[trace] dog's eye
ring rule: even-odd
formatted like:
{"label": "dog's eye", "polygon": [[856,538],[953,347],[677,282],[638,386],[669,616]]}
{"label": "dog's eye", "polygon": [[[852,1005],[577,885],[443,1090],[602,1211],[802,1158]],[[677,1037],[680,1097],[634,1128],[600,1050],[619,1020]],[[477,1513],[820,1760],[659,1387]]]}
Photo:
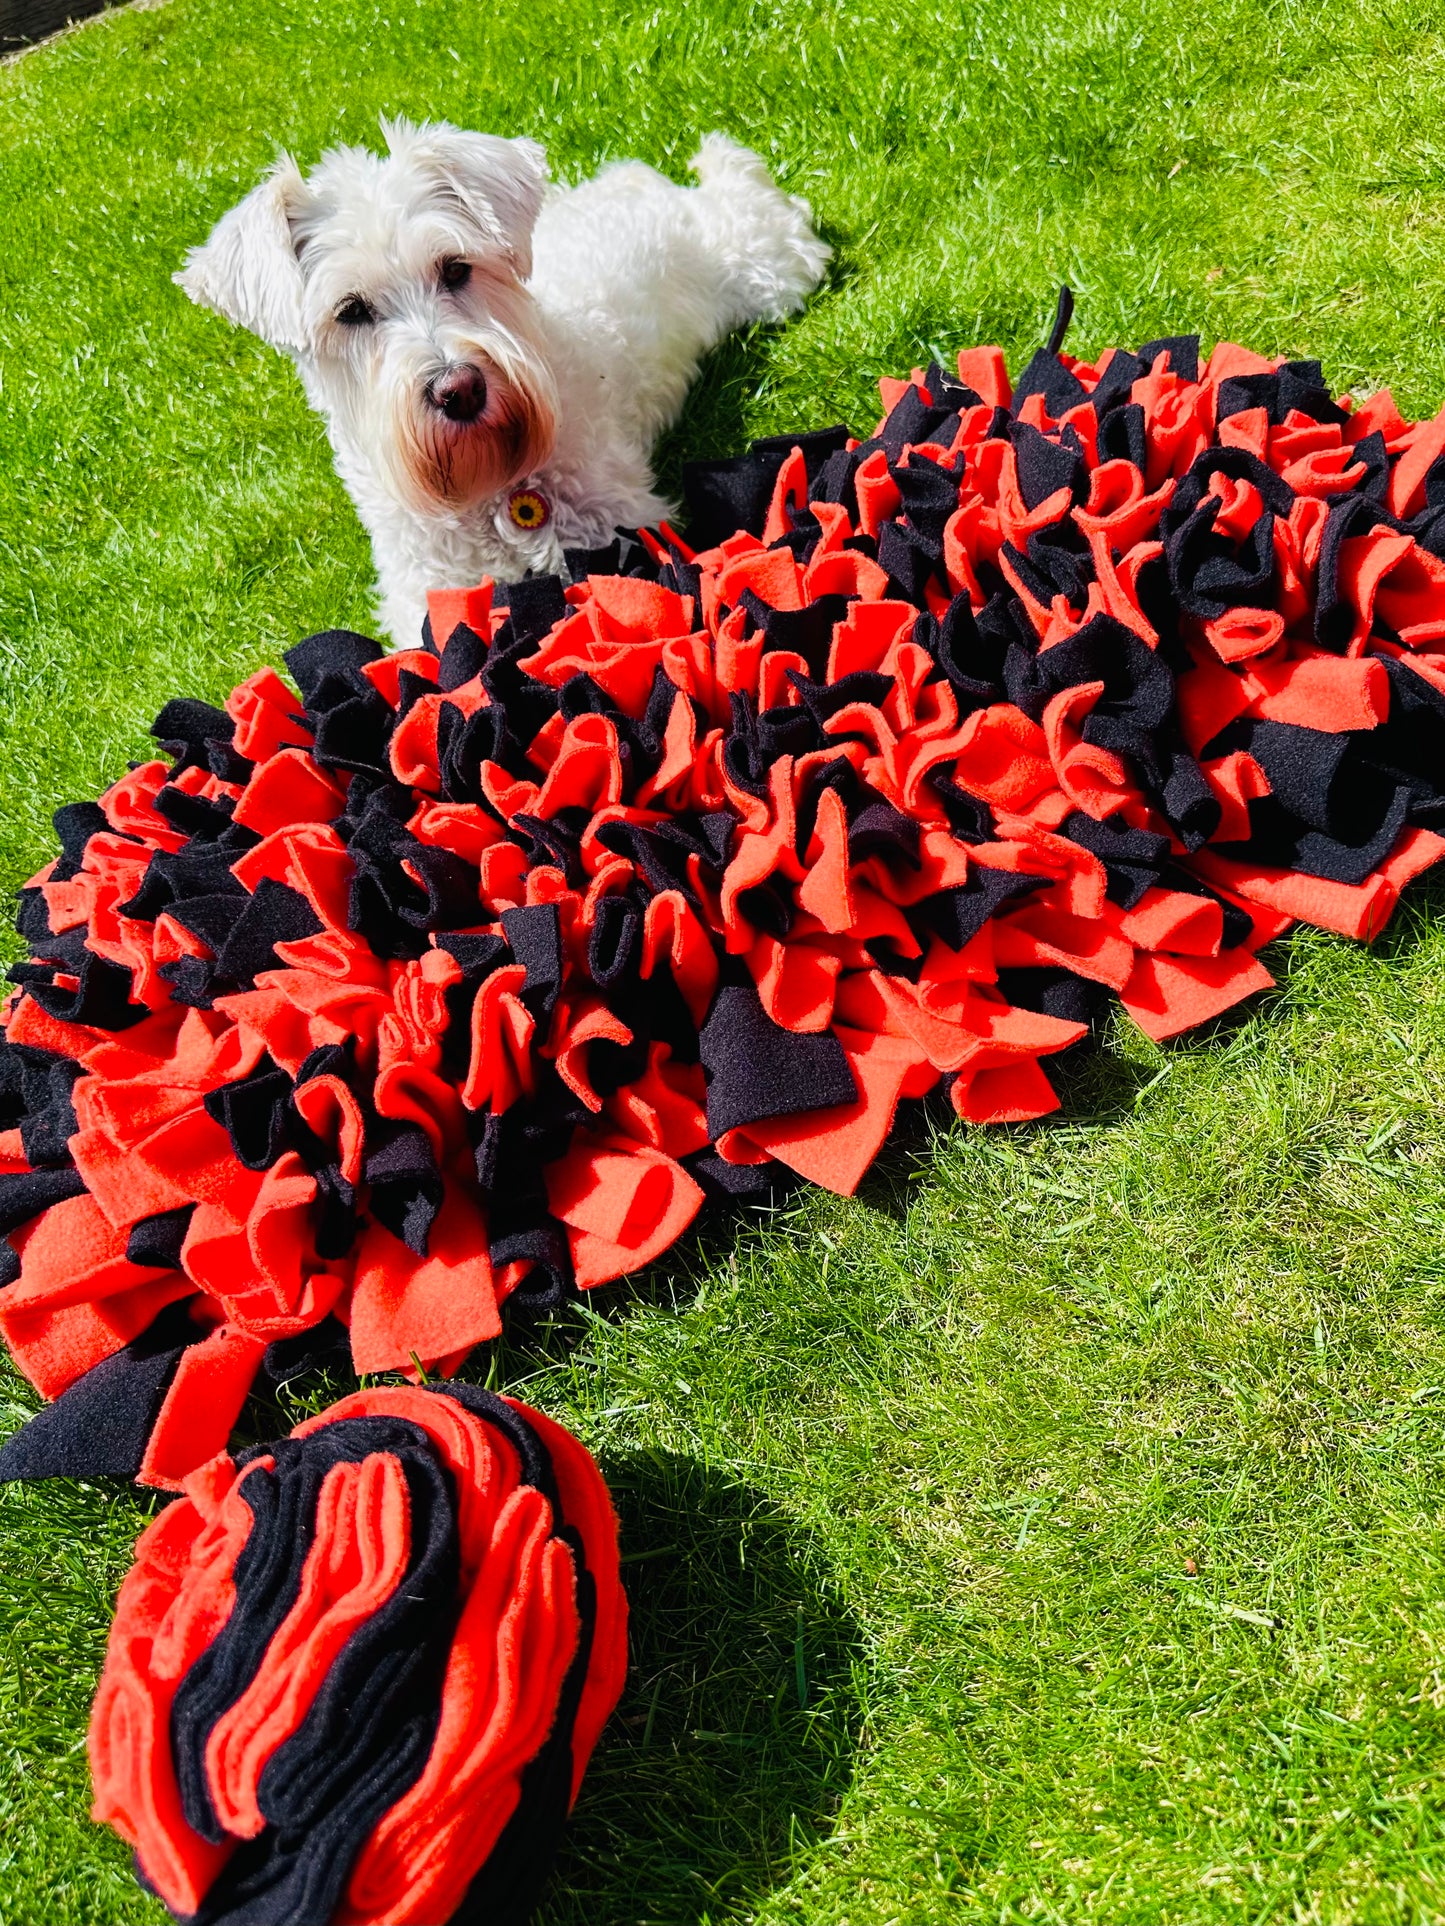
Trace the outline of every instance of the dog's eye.
{"label": "dog's eye", "polygon": [[363,297],[354,295],[347,298],[335,311],[335,319],[341,325],[348,328],[369,325],[375,321],[375,311]]}
{"label": "dog's eye", "polygon": [[458,291],[466,286],[471,278],[472,268],[471,263],[461,259],[446,259],[439,265],[439,277],[442,287],[448,291]]}

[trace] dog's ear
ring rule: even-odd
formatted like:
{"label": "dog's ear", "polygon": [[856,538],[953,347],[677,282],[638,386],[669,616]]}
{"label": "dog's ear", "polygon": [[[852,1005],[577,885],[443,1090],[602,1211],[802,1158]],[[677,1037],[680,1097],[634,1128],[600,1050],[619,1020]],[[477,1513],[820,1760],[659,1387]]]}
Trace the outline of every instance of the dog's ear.
{"label": "dog's ear", "polygon": [[194,302],[253,332],[275,348],[297,350],[304,346],[303,282],[291,225],[308,192],[294,160],[283,152],[265,179],[243,200],[222,217],[205,243],[189,252],[184,267],[172,277]]}
{"label": "dog's ear", "polygon": [[503,256],[520,279],[529,278],[532,264],[531,237],[550,176],[544,149],[529,138],[504,138],[462,130],[442,121],[418,126],[401,119],[382,120],[382,129],[391,155],[431,174],[439,193],[453,202]]}

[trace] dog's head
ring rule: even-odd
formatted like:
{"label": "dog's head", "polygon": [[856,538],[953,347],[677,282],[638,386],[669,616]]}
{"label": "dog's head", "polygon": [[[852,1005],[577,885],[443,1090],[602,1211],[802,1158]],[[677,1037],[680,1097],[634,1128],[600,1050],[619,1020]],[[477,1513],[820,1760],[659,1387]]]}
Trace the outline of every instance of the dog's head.
{"label": "dog's head", "polygon": [[352,147],[332,149],[306,178],[285,154],[254,192],[225,215],[175,278],[191,298],[295,357],[313,403],[327,418],[339,453],[365,464],[394,494],[414,508],[454,511],[496,492],[542,464],[554,444],[556,396],[526,282],[531,272],[531,237],[547,179],[545,157],[537,144],[398,120],[383,123],[387,156]]}

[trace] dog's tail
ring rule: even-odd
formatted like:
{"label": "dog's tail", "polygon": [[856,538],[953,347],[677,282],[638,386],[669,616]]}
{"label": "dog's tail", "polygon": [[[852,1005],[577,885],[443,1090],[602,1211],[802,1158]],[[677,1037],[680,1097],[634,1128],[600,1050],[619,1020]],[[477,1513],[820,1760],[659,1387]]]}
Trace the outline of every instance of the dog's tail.
{"label": "dog's tail", "polygon": [[780,320],[796,311],[821,280],[833,251],[814,231],[811,207],[805,199],[786,195],[775,182],[759,155],[715,131],[704,138],[690,166],[697,179],[696,208],[709,242],[726,264],[736,309],[725,320],[728,329],[760,320]]}

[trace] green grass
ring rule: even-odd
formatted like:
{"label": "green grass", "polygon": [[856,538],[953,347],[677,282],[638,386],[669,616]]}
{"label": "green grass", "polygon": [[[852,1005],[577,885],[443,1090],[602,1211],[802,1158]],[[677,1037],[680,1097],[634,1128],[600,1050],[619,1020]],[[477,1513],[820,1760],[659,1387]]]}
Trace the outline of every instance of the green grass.
{"label": "green grass", "polygon": [[[1063,1121],[1018,1131],[913,1126],[851,1202],[805,1191],[786,1213],[715,1222],[654,1273],[500,1350],[495,1378],[575,1425],[617,1486],[636,1626],[631,1684],[590,1776],[545,1913],[546,1926],[896,1926],[1032,1920],[1162,1926],[1445,1920],[1445,887],[1417,894],[1373,953],[1307,932],[1279,953],[1282,988],[1238,1026],[1161,1051],[1122,1023],[1069,1067]],[[666,460],[840,417],[869,421],[874,377],[982,339],[1024,356],[1044,334],[1060,278],[1079,291],[1076,349],[1187,328],[1322,357],[1340,387],[1386,381],[1417,412],[1445,401],[1445,18],[1424,0],[995,0],[992,8],[802,3],[509,0],[175,0],[103,18],[0,70],[0,865],[10,890],[50,853],[49,811],[115,776],[170,693],[219,694],[308,630],[368,620],[366,549],[288,368],[183,301],[168,274],[283,141],[305,158],[397,109],[542,136],[560,172],[635,152],[679,173],[698,133],[717,124],[753,141],[814,205],[839,254],[831,284],[797,325],[728,346],[708,369]],[[115,1840],[87,1825],[83,1728],[113,1592],[145,1504],[115,1488],[0,1493],[0,1921],[19,1926],[158,1921]],[[0,1381],[9,1429],[34,1403],[12,1373]]]}

